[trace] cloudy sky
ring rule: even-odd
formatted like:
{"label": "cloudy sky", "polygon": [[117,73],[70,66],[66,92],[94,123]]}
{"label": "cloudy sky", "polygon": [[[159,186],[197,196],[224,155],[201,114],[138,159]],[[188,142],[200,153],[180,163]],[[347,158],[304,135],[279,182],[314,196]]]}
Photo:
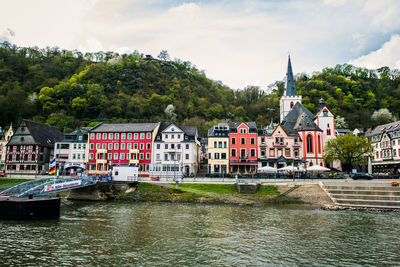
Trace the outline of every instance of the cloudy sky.
{"label": "cloudy sky", "polygon": [[172,59],[177,58],[191,62],[206,73],[209,78],[220,81],[234,89],[254,85],[264,87],[284,78],[286,68],[288,51],[291,55],[294,73],[310,73],[339,64],[348,63],[369,68],[387,66],[400,69],[400,0],[298,0],[294,1],[286,0],[153,0],[25,0],[0,0],[0,41],[6,40],[19,46],[55,46],[66,49],[77,49],[81,51],[115,51],[121,53],[127,53],[137,50],[142,53],[157,56],[161,50],[167,50]]}

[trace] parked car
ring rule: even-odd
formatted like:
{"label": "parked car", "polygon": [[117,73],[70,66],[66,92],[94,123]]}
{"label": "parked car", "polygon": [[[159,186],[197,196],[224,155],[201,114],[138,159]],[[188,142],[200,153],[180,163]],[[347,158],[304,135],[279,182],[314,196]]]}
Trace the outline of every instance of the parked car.
{"label": "parked car", "polygon": [[4,171],[0,171],[0,177],[6,177],[6,173]]}
{"label": "parked car", "polygon": [[351,175],[352,179],[357,180],[357,179],[361,179],[372,180],[374,177],[368,174],[364,173],[356,173]]}

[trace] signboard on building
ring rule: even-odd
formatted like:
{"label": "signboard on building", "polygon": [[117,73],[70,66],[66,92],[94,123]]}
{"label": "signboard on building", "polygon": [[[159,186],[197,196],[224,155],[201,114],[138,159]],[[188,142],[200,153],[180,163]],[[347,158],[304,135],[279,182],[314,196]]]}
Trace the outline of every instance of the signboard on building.
{"label": "signboard on building", "polygon": [[64,169],[65,169],[73,167],[82,168],[82,169],[86,169],[86,167],[84,163],[74,162],[67,162],[66,164],[65,162]]}

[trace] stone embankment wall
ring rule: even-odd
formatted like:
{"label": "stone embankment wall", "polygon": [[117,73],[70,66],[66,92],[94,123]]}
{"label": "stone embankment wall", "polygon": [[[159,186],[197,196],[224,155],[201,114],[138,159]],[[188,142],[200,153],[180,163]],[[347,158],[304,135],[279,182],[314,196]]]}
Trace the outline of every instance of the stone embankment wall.
{"label": "stone embankment wall", "polygon": [[283,194],[289,190],[297,185],[299,187],[287,194],[288,197],[293,198],[297,198],[301,200],[305,203],[316,205],[322,207],[328,205],[332,205],[334,204],[330,198],[325,191],[321,188],[319,184],[304,184],[289,183],[285,184],[276,185],[279,192]]}

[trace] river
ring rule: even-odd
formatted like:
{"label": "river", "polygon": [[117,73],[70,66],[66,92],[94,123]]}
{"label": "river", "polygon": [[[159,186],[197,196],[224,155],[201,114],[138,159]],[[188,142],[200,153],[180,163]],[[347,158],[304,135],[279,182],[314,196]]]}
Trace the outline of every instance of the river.
{"label": "river", "polygon": [[261,207],[217,205],[154,203],[105,202],[68,202],[62,205],[61,216],[58,220],[34,221],[0,221],[0,266],[327,266],[400,266],[400,213],[391,212],[325,211],[302,205],[292,206],[273,206]]}

